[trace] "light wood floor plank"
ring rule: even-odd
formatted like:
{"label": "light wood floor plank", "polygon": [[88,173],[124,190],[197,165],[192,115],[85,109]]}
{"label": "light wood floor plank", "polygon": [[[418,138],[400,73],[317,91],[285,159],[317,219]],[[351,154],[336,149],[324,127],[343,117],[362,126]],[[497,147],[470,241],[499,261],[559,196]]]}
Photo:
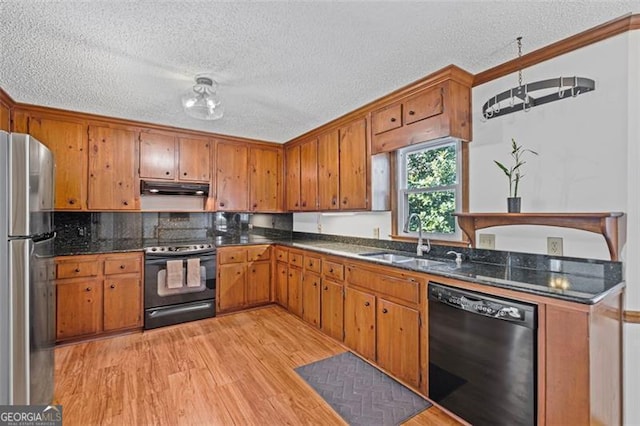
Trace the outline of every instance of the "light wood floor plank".
{"label": "light wood floor plank", "polygon": [[[265,425],[344,425],[342,418],[295,372],[294,368],[346,351],[344,347],[279,307],[265,308],[139,333],[56,348],[56,379],[55,402],[63,405],[64,425]],[[404,423],[408,425],[453,425],[458,424],[435,406]]]}

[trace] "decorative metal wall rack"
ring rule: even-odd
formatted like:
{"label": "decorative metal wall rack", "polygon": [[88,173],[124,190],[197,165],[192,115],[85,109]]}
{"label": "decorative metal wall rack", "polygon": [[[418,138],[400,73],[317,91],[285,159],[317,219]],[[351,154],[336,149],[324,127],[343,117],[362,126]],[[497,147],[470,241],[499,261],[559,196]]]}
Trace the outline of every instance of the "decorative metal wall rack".
{"label": "decorative metal wall rack", "polygon": [[[523,111],[528,112],[532,107],[559,100],[577,96],[579,94],[595,90],[595,84],[594,80],[583,77],[562,77],[543,80],[531,83],[522,84],[522,70],[518,70],[518,86],[505,91],[490,98],[484,104],[482,108],[482,117],[483,121],[501,116],[518,111]],[[522,37],[517,37],[518,49],[518,58],[522,57]],[[536,96],[532,95],[536,92]]]}

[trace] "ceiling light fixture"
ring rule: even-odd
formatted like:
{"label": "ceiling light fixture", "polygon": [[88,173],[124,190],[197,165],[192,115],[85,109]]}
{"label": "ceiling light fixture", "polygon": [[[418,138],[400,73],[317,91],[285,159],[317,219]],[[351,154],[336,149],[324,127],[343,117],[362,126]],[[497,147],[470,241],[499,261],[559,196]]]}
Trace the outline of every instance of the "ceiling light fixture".
{"label": "ceiling light fixture", "polygon": [[[595,83],[592,79],[581,77],[562,77],[543,80],[531,83],[522,84],[522,69],[518,70],[518,86],[491,97],[482,107],[482,112],[481,121],[484,121],[514,112],[519,111],[529,112],[532,107],[559,100],[565,98],[575,97],[579,94],[595,90]],[[518,53],[518,59],[522,58],[522,37],[517,37]],[[536,97],[532,96],[533,92],[537,92]],[[517,103],[516,104],[516,98],[523,102]]]}
{"label": "ceiling light fixture", "polygon": [[191,90],[182,97],[182,103],[185,113],[192,117],[203,120],[213,120],[220,119],[223,115],[223,110],[221,103],[216,94],[217,82],[207,75],[197,75],[195,79],[196,83]]}

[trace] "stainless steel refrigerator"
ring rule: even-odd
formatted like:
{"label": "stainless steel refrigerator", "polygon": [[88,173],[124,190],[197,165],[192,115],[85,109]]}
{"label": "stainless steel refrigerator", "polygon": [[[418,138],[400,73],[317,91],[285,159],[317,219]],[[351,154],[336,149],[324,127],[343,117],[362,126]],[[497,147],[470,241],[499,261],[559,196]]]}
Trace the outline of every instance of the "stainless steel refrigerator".
{"label": "stainless steel refrigerator", "polygon": [[54,348],[55,338],[55,298],[53,253],[54,161],[51,151],[30,135],[0,132],[0,404],[24,405],[29,404],[51,404],[53,397]]}

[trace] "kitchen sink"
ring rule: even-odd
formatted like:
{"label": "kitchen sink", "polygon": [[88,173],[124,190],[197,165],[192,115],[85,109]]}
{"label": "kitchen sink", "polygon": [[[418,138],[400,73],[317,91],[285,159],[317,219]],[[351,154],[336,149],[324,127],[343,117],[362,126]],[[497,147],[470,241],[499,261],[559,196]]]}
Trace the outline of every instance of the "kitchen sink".
{"label": "kitchen sink", "polygon": [[435,261],[437,260],[419,258],[408,256],[392,253],[366,253],[359,256],[361,256],[369,258],[406,266],[418,268],[427,268],[445,265],[448,263],[441,261]]}
{"label": "kitchen sink", "polygon": [[365,257],[372,259],[380,260],[389,262],[394,263],[404,263],[413,261],[414,259],[413,257],[402,255],[391,253],[368,253],[364,254],[359,255]]}

